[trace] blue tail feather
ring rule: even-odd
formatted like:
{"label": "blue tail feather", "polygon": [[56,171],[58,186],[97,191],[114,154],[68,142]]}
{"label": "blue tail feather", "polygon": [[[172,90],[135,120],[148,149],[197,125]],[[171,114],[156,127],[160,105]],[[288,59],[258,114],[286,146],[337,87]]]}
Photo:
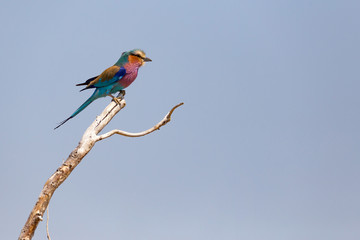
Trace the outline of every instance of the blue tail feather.
{"label": "blue tail feather", "polygon": [[69,120],[74,117],[87,107],[88,105],[96,99],[98,98],[98,94],[96,93],[99,92],[95,90],[93,94],[73,113],[70,117],[61,122],[60,122],[58,126],[54,128],[54,130],[58,128]]}

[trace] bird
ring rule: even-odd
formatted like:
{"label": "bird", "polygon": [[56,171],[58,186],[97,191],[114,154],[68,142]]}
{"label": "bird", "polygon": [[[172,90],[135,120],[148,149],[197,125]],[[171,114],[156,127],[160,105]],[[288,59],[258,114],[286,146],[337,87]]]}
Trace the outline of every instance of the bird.
{"label": "bird", "polygon": [[129,51],[123,52],[117,62],[112,66],[103,71],[100,75],[90,78],[86,81],[75,86],[87,86],[79,91],[96,88],[95,89],[92,95],[69,117],[63,121],[59,123],[60,124],[53,129],[55,130],[61,126],[69,120],[73,118],[86,108],[90,103],[99,98],[109,96],[116,100],[116,98],[112,95],[126,88],[136,79],[138,72],[139,68],[145,64],[145,62],[151,62],[152,60],[148,58],[143,50],[139,49],[134,49]]}

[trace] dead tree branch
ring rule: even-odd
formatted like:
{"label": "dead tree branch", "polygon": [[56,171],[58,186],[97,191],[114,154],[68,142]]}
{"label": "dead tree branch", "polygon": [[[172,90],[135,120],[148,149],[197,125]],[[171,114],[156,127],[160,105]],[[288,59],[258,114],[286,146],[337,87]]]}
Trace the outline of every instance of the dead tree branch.
{"label": "dead tree branch", "polygon": [[49,225],[49,205],[47,208],[47,216],[46,225],[47,239],[50,240],[51,240],[51,238],[49,232],[48,223]]}
{"label": "dead tree branch", "polygon": [[40,221],[42,221],[44,213],[48,206],[51,198],[57,188],[62,184],[75,168],[94,146],[96,142],[109,137],[115,134],[131,137],[138,137],[146,135],[158,129],[168,123],[171,119],[171,115],[175,109],[184,103],[181,103],[172,108],[170,112],[165,116],[166,117],[153,127],[148,130],[138,133],[129,133],[118,130],[113,130],[100,136],[98,135],[103,129],[121,109],[125,107],[126,103],[123,98],[124,92],[119,94],[118,98],[120,103],[118,104],[112,101],[87,129],[81,139],[78,145],[70,154],[67,159],[46,182],[33,209],[32,210],[22,230],[18,239],[21,240],[31,240]]}
{"label": "dead tree branch", "polygon": [[97,136],[96,141],[99,141],[109,137],[115,134],[117,134],[129,137],[140,137],[148,134],[156,130],[160,130],[160,126],[161,127],[165,125],[169,122],[171,121],[171,116],[174,110],[178,107],[184,104],[182,103],[179,104],[173,107],[161,121],[153,127],[147,130],[137,133],[131,133],[124,131],[116,129],[108,132],[99,136]]}

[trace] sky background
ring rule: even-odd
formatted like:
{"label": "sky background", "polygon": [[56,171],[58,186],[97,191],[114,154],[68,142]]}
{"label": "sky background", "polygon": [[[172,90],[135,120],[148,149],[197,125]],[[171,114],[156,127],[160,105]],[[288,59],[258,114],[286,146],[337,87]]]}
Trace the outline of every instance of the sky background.
{"label": "sky background", "polygon": [[[97,75],[116,62],[123,51],[141,47],[153,61],[141,68],[137,79],[126,91],[127,106],[113,119],[104,132],[115,128],[135,132],[150,128],[164,117],[171,107],[181,102],[186,103],[174,113],[171,122],[162,129],[142,138],[115,136],[97,143],[54,195],[50,203],[50,231],[52,239],[200,240],[241,240],[307,240],[360,239],[360,125],[360,74],[359,70],[360,54],[360,1],[235,0],[231,1],[1,1],[0,14],[1,117],[0,160],[1,164],[0,185],[0,239],[16,239],[37,199],[44,183],[76,146],[86,128],[112,99],[108,98],[98,99],[79,115],[54,132],[53,127],[67,117],[91,95],[92,91],[79,92],[75,84]],[[46,224],[41,222],[33,239],[46,239]]]}

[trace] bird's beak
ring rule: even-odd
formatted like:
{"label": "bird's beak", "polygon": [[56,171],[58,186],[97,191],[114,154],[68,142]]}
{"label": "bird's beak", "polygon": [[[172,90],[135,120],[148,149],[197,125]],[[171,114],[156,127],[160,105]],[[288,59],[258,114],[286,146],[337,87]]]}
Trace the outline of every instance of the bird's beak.
{"label": "bird's beak", "polygon": [[151,59],[146,57],[146,58],[143,59],[144,62],[151,62],[152,60]]}

